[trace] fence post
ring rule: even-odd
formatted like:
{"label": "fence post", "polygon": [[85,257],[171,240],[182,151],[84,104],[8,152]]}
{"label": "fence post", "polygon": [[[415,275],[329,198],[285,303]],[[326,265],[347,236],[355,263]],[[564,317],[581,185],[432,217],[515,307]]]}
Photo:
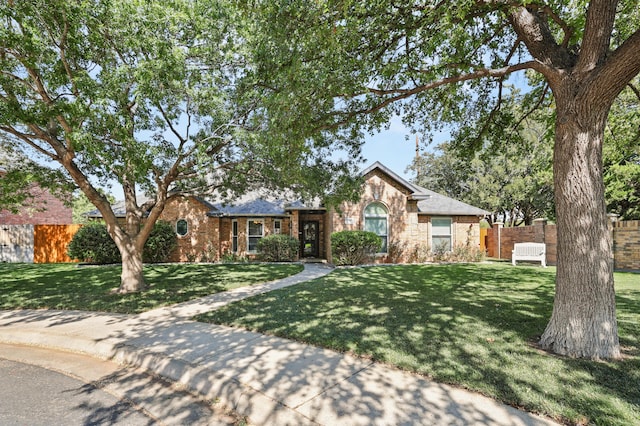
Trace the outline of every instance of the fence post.
{"label": "fence post", "polygon": [[496,230],[497,240],[497,258],[501,260],[501,231],[504,224],[501,222],[494,222],[492,226]]}
{"label": "fence post", "polygon": [[534,242],[539,243],[546,243],[546,230],[547,218],[539,218],[533,220],[535,240]]}

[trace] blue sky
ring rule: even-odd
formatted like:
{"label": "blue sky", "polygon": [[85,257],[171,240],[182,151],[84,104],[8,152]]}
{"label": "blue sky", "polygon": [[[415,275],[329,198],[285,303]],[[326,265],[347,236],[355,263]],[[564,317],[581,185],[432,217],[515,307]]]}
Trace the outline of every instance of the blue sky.
{"label": "blue sky", "polygon": [[[404,178],[409,180],[414,176],[405,170],[412,162],[416,152],[416,135],[412,133],[410,129],[404,126],[399,117],[395,117],[392,121],[388,130],[384,130],[374,135],[367,137],[362,149],[363,156],[366,160],[362,168],[369,166],[377,160],[393,171]],[[433,142],[426,146],[423,139],[419,139],[419,149],[421,153],[427,151],[432,152],[438,144],[447,140],[448,135],[444,133],[433,134]]]}

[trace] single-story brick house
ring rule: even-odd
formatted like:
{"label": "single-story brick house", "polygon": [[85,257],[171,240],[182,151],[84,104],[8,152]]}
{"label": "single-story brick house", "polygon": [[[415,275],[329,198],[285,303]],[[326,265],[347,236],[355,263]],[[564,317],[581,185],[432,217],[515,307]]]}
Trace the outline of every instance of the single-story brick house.
{"label": "single-story brick house", "polygon": [[[160,219],[172,223],[176,230],[179,244],[172,261],[218,261],[224,253],[251,257],[256,254],[256,246],[260,238],[272,234],[288,234],[300,240],[300,257],[325,259],[331,263],[330,235],[334,232],[344,230],[369,230],[377,233],[383,240],[383,248],[376,258],[378,262],[409,262],[418,248],[441,247],[448,250],[461,245],[479,246],[479,222],[488,212],[410,183],[377,161],[362,172],[364,187],[360,201],[356,203],[345,202],[336,209],[326,208],[320,204],[306,205],[298,201],[271,199],[254,194],[243,197],[232,205],[214,204],[202,198],[190,196],[176,197],[167,204]],[[116,204],[113,211],[124,216],[124,212]],[[88,217],[100,218],[99,212],[93,211]]]}

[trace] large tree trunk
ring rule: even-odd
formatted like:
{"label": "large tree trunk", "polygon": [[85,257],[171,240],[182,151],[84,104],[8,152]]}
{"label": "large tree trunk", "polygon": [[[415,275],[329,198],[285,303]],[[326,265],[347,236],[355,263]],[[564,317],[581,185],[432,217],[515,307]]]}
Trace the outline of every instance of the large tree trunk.
{"label": "large tree trunk", "polygon": [[558,232],[556,290],[552,316],[541,338],[540,345],[556,353],[573,357],[600,359],[618,358],[620,354],[616,316],[613,270],[612,245],[604,197],[604,188],[602,168],[602,146],[608,110],[601,107],[597,110],[593,109],[591,100],[577,101],[572,95],[578,91],[573,85],[560,93],[556,92],[557,114],[554,154],[554,181]]}
{"label": "large tree trunk", "polygon": [[120,249],[122,260],[122,264],[121,283],[117,293],[128,293],[142,291],[146,288],[146,285],[143,274],[143,267],[142,250],[136,248],[135,244],[131,241],[127,241],[120,245]]}

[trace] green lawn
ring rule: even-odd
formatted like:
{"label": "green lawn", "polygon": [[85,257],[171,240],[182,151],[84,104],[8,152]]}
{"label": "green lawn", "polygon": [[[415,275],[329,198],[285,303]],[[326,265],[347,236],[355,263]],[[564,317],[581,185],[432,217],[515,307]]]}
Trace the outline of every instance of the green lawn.
{"label": "green lawn", "polygon": [[474,390],[529,411],[541,413],[569,423],[612,425],[640,424],[640,274],[615,273],[620,334],[625,357],[619,362],[594,362],[553,356],[536,349],[535,342],[544,329],[552,308],[555,269],[500,264],[460,265],[389,266],[340,269],[323,278],[235,303],[196,319],[243,327],[367,357],[425,375],[439,381]]}
{"label": "green lawn", "polygon": [[239,287],[261,283],[285,277],[302,271],[303,267],[298,264],[189,264],[145,265],[144,273],[149,289],[143,292],[125,295],[111,294],[111,290],[119,286],[121,266],[79,266],[75,264],[14,264],[0,263],[0,309],[36,309],[41,308],[98,311],[125,313],[139,313],[162,306],[181,302]]}

